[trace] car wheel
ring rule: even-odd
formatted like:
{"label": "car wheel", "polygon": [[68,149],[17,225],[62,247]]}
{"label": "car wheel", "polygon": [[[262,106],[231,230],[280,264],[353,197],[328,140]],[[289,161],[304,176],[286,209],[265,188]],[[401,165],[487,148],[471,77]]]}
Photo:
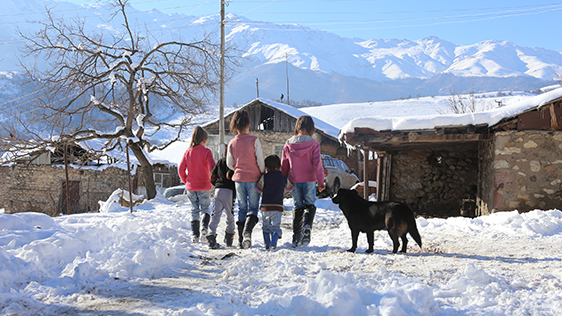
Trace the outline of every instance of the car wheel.
{"label": "car wheel", "polygon": [[341,187],[340,181],[337,177],[334,181],[331,193],[332,196],[335,196]]}

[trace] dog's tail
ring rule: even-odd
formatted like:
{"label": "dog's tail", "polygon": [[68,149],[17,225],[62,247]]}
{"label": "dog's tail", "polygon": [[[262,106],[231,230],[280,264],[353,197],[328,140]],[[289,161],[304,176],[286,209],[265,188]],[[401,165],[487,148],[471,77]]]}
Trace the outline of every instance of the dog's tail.
{"label": "dog's tail", "polygon": [[416,242],[419,246],[421,249],[422,247],[422,242],[421,237],[417,228],[416,222],[414,217],[412,216],[408,224],[408,232]]}

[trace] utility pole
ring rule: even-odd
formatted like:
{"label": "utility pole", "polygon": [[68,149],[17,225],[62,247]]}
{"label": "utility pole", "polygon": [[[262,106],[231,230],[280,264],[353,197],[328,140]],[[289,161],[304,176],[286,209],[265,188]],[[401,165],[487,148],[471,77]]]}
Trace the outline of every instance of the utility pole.
{"label": "utility pole", "polygon": [[288,67],[288,56],[286,52],[286,70],[287,86],[287,104],[290,105],[289,92],[289,84]]}
{"label": "utility pole", "polygon": [[259,89],[258,78],[256,78],[256,87],[257,97],[259,100]]}
{"label": "utility pole", "polygon": [[219,157],[224,157],[226,153],[225,152],[225,137],[224,114],[224,70],[225,36],[225,0],[221,0],[220,27],[220,86],[219,124]]}

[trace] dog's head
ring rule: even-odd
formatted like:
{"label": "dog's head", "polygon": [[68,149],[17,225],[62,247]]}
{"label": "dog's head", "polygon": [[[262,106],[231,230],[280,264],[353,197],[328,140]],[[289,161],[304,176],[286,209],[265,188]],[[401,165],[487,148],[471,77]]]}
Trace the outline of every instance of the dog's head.
{"label": "dog's head", "polygon": [[343,200],[347,199],[353,195],[358,196],[358,194],[356,190],[342,189],[340,188],[337,193],[332,199],[332,202],[335,204],[340,204]]}

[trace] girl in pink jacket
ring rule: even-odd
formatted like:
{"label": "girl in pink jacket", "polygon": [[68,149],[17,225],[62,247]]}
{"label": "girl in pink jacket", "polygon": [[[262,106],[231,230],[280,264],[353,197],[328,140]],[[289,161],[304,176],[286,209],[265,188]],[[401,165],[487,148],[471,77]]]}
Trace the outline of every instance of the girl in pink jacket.
{"label": "girl in pink jacket", "polygon": [[295,207],[293,211],[293,239],[292,244],[294,248],[302,245],[306,246],[310,241],[312,224],[315,216],[316,208],[314,204],[316,199],[316,183],[320,192],[325,189],[324,176],[324,172],[322,164],[320,146],[316,140],[312,137],[315,131],[315,126],[313,120],[309,115],[299,117],[295,125],[294,135],[288,140],[284,146],[282,154],[282,162],[281,171],[287,177],[290,182],[294,184],[293,197]]}
{"label": "girl in pink jacket", "polygon": [[[210,174],[215,165],[215,162],[211,150],[205,147],[208,140],[208,133],[201,127],[197,125],[193,131],[190,147],[185,153],[179,165],[178,172],[181,179],[185,184],[188,198],[191,203],[191,225],[193,236],[193,242],[205,241],[211,214],[210,207],[211,200],[210,191],[212,187],[210,180]],[[202,214],[202,225],[200,225],[200,218]]]}

